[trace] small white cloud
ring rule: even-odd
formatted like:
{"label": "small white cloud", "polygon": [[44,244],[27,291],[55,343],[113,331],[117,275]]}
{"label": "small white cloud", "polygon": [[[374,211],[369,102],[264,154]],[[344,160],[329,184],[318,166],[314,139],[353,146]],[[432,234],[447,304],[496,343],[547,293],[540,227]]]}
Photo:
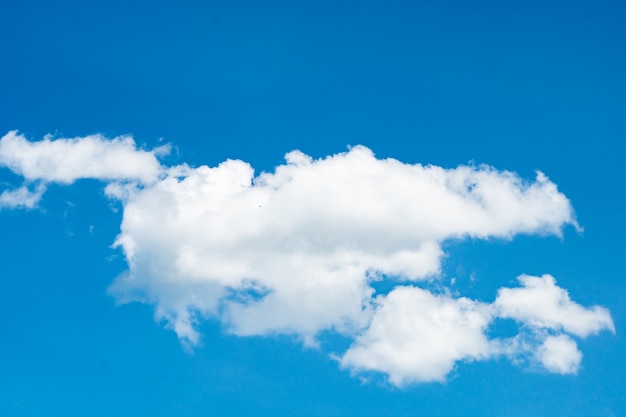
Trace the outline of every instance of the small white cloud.
{"label": "small white cloud", "polygon": [[518,279],[522,286],[521,288],[503,288],[499,290],[495,303],[501,317],[514,319],[534,328],[546,328],[556,330],[563,330],[581,337],[597,333],[602,330],[616,331],[608,309],[598,306],[587,308],[571,301],[568,292],[564,289],[557,286],[556,281],[552,276],[546,274],[540,277],[521,275]]}
{"label": "small white cloud", "polygon": [[121,180],[148,183],[155,181],[163,169],[154,155],[161,154],[169,149],[166,145],[152,152],[137,149],[134,140],[129,136],[118,137],[110,140],[100,135],[95,135],[79,138],[62,138],[53,140],[47,137],[37,142],[31,142],[15,131],[11,131],[0,139],[0,166],[6,167],[30,181],[52,182],[69,184],[79,179],[86,178],[105,180]]}
{"label": "small white cloud", "polygon": [[34,191],[29,190],[28,187],[24,186],[15,189],[3,191],[0,195],[0,209],[4,208],[13,209],[32,209],[36,207],[45,191],[45,186],[41,185],[36,186]]}
{"label": "small white cloud", "polygon": [[415,382],[443,381],[458,360],[473,360],[484,359],[490,356],[490,345],[484,332],[491,320],[490,306],[464,298],[455,299],[445,295],[435,295],[428,291],[413,287],[398,287],[385,296],[381,296],[376,299],[377,307],[370,325],[364,333],[360,335],[341,359],[341,365],[358,371],[375,371],[387,374],[391,383],[400,386]]}
{"label": "small white cloud", "polygon": [[547,337],[539,348],[536,353],[536,357],[541,364],[550,372],[562,374],[573,374],[577,373],[582,358],[582,354],[578,349],[576,344],[568,335],[560,335],[556,336],[551,336]]}

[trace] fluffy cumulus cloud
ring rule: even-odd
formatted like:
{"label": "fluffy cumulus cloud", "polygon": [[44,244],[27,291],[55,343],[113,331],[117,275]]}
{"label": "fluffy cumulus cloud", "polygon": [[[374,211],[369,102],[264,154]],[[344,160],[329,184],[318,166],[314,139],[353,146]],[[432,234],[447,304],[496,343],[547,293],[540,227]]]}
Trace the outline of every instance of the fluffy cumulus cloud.
{"label": "fluffy cumulus cloud", "polygon": [[568,335],[560,335],[556,336],[551,336],[547,337],[537,351],[536,355],[541,364],[548,370],[552,372],[564,374],[572,373],[576,373],[582,358],[582,354],[578,349],[576,344]]}
{"label": "fluffy cumulus cloud", "polygon": [[[386,373],[393,384],[401,386],[414,382],[442,381],[458,361],[472,361],[507,355],[516,362],[527,361],[537,363],[550,372],[565,374],[577,373],[582,357],[576,343],[568,334],[583,337],[604,330],[615,331],[609,312],[600,306],[586,308],[570,300],[566,290],[557,286],[554,278],[549,275],[538,277],[523,275],[517,278],[523,287],[500,289],[493,303],[483,303],[464,298],[454,298],[447,294],[437,295],[423,289],[412,287],[396,287],[388,295],[375,298],[376,306],[370,323],[340,360],[341,364],[358,372],[373,371]],[[520,333],[509,339],[487,338],[488,327],[497,320],[515,319],[521,326]]]}
{"label": "fluffy cumulus cloud", "polygon": [[[545,175],[539,172],[533,181],[524,181],[515,174],[485,166],[462,166],[450,169],[376,158],[369,149],[359,146],[338,154],[315,160],[297,150],[287,154],[285,163],[271,172],[256,174],[248,163],[230,159],[215,167],[163,166],[157,159],[162,150],[139,150],[130,136],[109,140],[100,136],[32,142],[12,131],[0,140],[0,164],[25,178],[22,188],[5,191],[0,199],[6,207],[33,207],[44,190],[29,191],[28,184],[70,183],[83,177],[104,180],[108,196],[120,200],[124,208],[120,234],[115,243],[125,254],[129,270],[116,279],[109,290],[120,302],[139,301],[154,305],[157,320],[165,320],[185,344],[196,345],[202,340],[196,325],[208,316],[221,319],[230,332],[241,335],[293,334],[312,344],[321,331],[335,331],[355,339],[351,347],[339,358],[342,366],[356,372],[381,372],[395,385],[443,380],[459,360],[480,360],[504,353],[513,357],[517,351],[529,350],[549,372],[574,373],[580,362],[580,353],[568,333],[580,337],[614,327],[608,311],[598,306],[588,309],[573,302],[551,277],[520,277],[521,288],[501,289],[493,303],[483,303],[446,294],[435,294],[419,286],[439,274],[443,242],[450,239],[508,237],[518,234],[559,234],[565,225],[577,226],[570,202]],[[489,339],[485,334],[490,324],[497,319],[513,319],[537,341],[524,345]],[[397,284],[387,295],[376,295],[371,283],[390,279]]]}
{"label": "fluffy cumulus cloud", "polygon": [[[256,177],[251,166],[241,161],[227,161],[216,167],[176,167],[176,172],[149,188],[127,195],[119,242],[130,263],[130,272],[115,283],[113,289],[120,297],[141,294],[141,299],[155,304],[175,328],[188,329],[198,317],[220,314],[233,332],[246,335],[279,332],[296,333],[310,340],[318,331],[330,329],[351,332],[362,327],[370,317],[371,280],[392,277],[418,281],[438,274],[442,252],[440,244],[445,239],[468,237],[509,237],[517,233],[559,233],[562,224],[575,222],[569,202],[546,177],[540,174],[533,183],[525,183],[512,173],[500,172],[488,167],[463,167],[447,170],[437,167],[405,164],[392,159],[378,160],[368,148],[356,147],[347,152],[315,161],[300,152],[287,153],[286,164]],[[197,336],[185,329],[184,335],[194,341]]]}
{"label": "fluffy cumulus cloud", "polygon": [[567,291],[557,286],[554,278],[549,275],[538,277],[523,275],[517,278],[522,285],[522,288],[503,288],[499,290],[495,303],[501,317],[514,319],[524,323],[533,328],[543,328],[567,332],[582,337],[597,333],[602,330],[608,329],[614,332],[614,327],[609,311],[603,307],[597,306],[587,309],[571,301]]}
{"label": "fluffy cumulus cloud", "polygon": [[490,306],[464,298],[453,298],[447,295],[435,295],[421,288],[401,286],[391,291],[388,295],[376,297],[376,311],[367,329],[361,334],[341,359],[341,365],[358,370],[376,371],[388,374],[391,384],[402,385],[416,381],[441,381],[452,369],[457,360],[477,360],[487,358],[491,353],[490,343],[485,334],[486,329],[492,318]]}

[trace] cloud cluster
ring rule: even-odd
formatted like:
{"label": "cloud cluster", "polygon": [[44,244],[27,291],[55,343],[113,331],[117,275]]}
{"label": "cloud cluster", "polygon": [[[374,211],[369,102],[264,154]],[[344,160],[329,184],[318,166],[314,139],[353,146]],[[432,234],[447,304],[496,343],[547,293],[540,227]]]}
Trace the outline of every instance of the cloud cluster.
{"label": "cloud cluster", "polygon": [[[436,295],[421,288],[401,286],[395,288],[388,295],[375,298],[377,306],[367,330],[361,333],[340,360],[342,366],[359,371],[376,371],[386,373],[391,383],[400,386],[413,382],[442,381],[458,360],[472,361],[505,355],[517,361],[524,356],[551,372],[565,374],[577,372],[582,356],[575,341],[567,334],[583,337],[604,330],[615,331],[611,317],[607,309],[597,306],[586,308],[570,300],[567,291],[557,286],[554,278],[548,274],[538,277],[522,275],[518,279],[522,287],[501,289],[493,303],[483,303],[464,298],[454,298],[447,294]],[[488,339],[487,330],[494,321],[513,318],[521,325],[520,334],[510,339]]]}
{"label": "cloud cluster", "polygon": [[[81,178],[97,178],[107,183],[106,193],[124,204],[121,231],[115,243],[125,254],[129,269],[112,283],[110,291],[120,302],[140,301],[154,305],[156,320],[165,320],[183,342],[194,346],[201,341],[196,325],[207,316],[221,319],[230,332],[240,335],[294,334],[313,345],[319,332],[334,331],[355,339],[353,344],[340,358],[341,365],[356,371],[384,372],[392,384],[443,380],[458,360],[479,360],[503,354],[513,357],[528,352],[550,372],[575,373],[581,357],[574,341],[567,334],[583,337],[613,326],[608,310],[598,307],[587,309],[573,302],[551,277],[520,277],[521,288],[501,289],[492,304],[431,292],[419,286],[440,274],[443,241],[476,238],[510,238],[517,234],[560,234],[565,224],[578,227],[569,201],[546,176],[539,172],[534,181],[524,181],[515,174],[485,166],[461,166],[451,169],[376,158],[370,150],[359,145],[346,152],[315,160],[297,150],[286,154],[286,163],[258,176],[248,163],[229,159],[216,167],[162,166],[157,160],[160,150],[138,150],[130,137],[108,140],[100,136],[30,142],[13,131],[0,140],[0,163],[28,181],[70,183]],[[515,319],[531,344],[513,340],[490,340],[486,333],[494,319]],[[7,207],[33,207],[41,196],[19,188],[5,197]],[[387,295],[376,295],[371,283],[387,279],[396,285]]]}

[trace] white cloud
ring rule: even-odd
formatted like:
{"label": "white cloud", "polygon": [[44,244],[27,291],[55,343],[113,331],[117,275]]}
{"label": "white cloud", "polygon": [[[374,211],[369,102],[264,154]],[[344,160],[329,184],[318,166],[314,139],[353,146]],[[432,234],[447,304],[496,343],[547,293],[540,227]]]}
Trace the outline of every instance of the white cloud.
{"label": "white cloud", "polygon": [[0,139],[0,167],[5,166],[29,181],[55,182],[68,184],[82,178],[89,178],[105,180],[125,180],[149,183],[156,180],[162,169],[154,153],[137,149],[134,140],[129,136],[118,137],[110,140],[100,135],[95,135],[79,138],[63,138],[52,140],[49,136],[38,142],[31,142],[15,131],[11,131]]}
{"label": "white cloud", "polygon": [[571,301],[567,291],[557,286],[554,278],[547,274],[540,277],[521,275],[518,279],[524,287],[518,288],[503,288],[499,290],[495,305],[499,309],[499,317],[515,319],[535,328],[547,328],[555,330],[563,330],[581,337],[597,333],[602,330],[615,331],[609,311],[603,307],[597,306],[588,309]]}
{"label": "white cloud", "polygon": [[550,372],[564,374],[572,374],[577,373],[582,357],[582,353],[578,350],[577,345],[571,338],[566,335],[560,335],[547,337],[537,351],[536,356],[542,365]]}
{"label": "white cloud", "polygon": [[14,209],[18,208],[31,209],[36,207],[42,196],[45,191],[45,187],[40,184],[32,191],[25,186],[10,190],[3,191],[0,195],[0,209],[5,208]]}
{"label": "white cloud", "polygon": [[445,295],[435,295],[428,291],[413,287],[397,287],[386,296],[381,296],[376,299],[378,305],[368,329],[357,338],[355,342],[341,359],[342,366],[361,371],[376,371],[388,374],[390,383],[400,386],[415,382],[443,381],[458,360],[475,360],[487,358],[491,355],[489,342],[484,332],[491,320],[490,306],[464,298],[455,299]]}
{"label": "white cloud", "polygon": [[372,276],[392,275],[411,280],[422,280],[438,273],[442,254],[440,242],[446,239],[467,237],[509,237],[517,233],[558,233],[565,223],[575,224],[569,200],[541,173],[535,182],[526,183],[514,174],[487,167],[462,167],[447,170],[439,167],[404,164],[394,159],[378,160],[368,148],[360,147],[316,161],[297,151],[286,155],[287,164],[277,167],[274,173],[263,173],[255,178],[252,167],[244,162],[228,160],[217,167],[176,167],[173,174],[150,187],[134,193],[127,193],[122,228],[118,243],[126,252],[131,272],[114,284],[113,292],[122,298],[139,292],[178,327],[188,328],[191,323],[180,323],[190,317],[221,314],[234,333],[241,334],[293,333],[309,338],[325,328],[351,332],[367,323],[372,290],[368,284]]}
{"label": "white cloud", "polygon": [[[435,295],[426,290],[413,287],[396,287],[386,296],[376,297],[376,308],[369,326],[362,332],[341,359],[341,365],[358,372],[377,371],[386,374],[390,383],[400,386],[415,382],[443,381],[453,369],[456,362],[485,359],[503,355],[520,364],[530,355],[548,371],[563,374],[577,373],[582,357],[575,341],[565,334],[550,335],[547,331],[564,331],[583,337],[606,329],[614,331],[613,322],[607,310],[597,307],[587,309],[571,301],[564,289],[558,287],[551,276],[535,277],[523,275],[518,278],[525,288],[501,288],[494,303],[488,304],[464,298],[453,298],[448,295]],[[535,314],[517,315],[513,317],[532,330],[530,334],[521,333],[514,337],[506,339],[488,339],[486,333],[489,326],[494,320],[512,318],[510,313],[502,306],[511,300],[510,294],[516,294],[514,305],[520,310]],[[554,318],[566,317],[580,326],[563,325]],[[560,303],[555,302],[555,294],[559,294]]]}
{"label": "white cloud", "polygon": [[[551,372],[571,373],[577,370],[581,359],[576,343],[562,332],[584,337],[614,327],[607,309],[598,306],[588,309],[574,303],[550,275],[520,277],[521,288],[501,289],[493,304],[435,294],[414,286],[439,275],[443,240],[498,237],[508,239],[519,233],[560,235],[565,224],[578,227],[569,201],[545,175],[538,173],[535,181],[524,181],[515,174],[485,166],[448,169],[376,158],[370,150],[359,145],[347,152],[315,160],[297,150],[286,155],[286,163],[256,177],[250,164],[230,159],[216,167],[162,166],[156,157],[165,150],[141,151],[129,136],[109,140],[100,136],[30,142],[13,131],[0,139],[0,165],[24,177],[25,185],[0,194],[0,207],[29,208],[36,206],[48,182],[69,183],[84,177],[106,181],[106,194],[124,205],[121,230],[115,243],[125,254],[129,269],[115,280],[109,289],[119,302],[143,301],[154,306],[156,320],[164,320],[186,345],[198,345],[202,339],[196,328],[205,317],[218,317],[230,332],[240,335],[295,334],[311,345],[320,331],[339,331],[355,340],[339,361],[354,372],[374,371],[386,374],[391,383],[400,386],[414,382],[443,381],[458,361],[482,360],[497,355],[515,356],[530,353]],[[489,340],[485,332],[495,319],[515,319],[534,336],[527,342],[520,336],[509,340]],[[387,295],[375,297],[372,281],[389,279],[394,287]]]}

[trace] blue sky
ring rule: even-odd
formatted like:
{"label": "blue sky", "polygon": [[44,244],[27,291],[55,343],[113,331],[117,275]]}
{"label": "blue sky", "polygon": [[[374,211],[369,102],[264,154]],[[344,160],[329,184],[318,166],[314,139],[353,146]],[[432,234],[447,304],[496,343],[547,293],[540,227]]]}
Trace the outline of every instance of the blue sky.
{"label": "blue sky", "polygon": [[[625,7],[618,2],[429,2],[388,4],[381,2],[251,3],[26,1],[2,4],[0,96],[0,194],[28,188],[32,203],[26,209],[0,197],[0,312],[0,414],[11,416],[200,416],[213,415],[332,416],[336,415],[617,416],[626,414],[624,318],[624,170],[626,96]],[[214,196],[236,192],[229,186],[194,187],[209,177],[199,166],[216,167],[227,159],[246,161],[259,174],[281,166],[287,177],[268,175],[234,200]],[[211,172],[246,182],[245,165],[230,164]],[[416,349],[385,357],[376,341],[398,349],[407,339]],[[297,149],[314,158],[308,164],[300,153],[286,164],[284,154]],[[134,259],[121,235],[134,240],[139,254]],[[219,200],[211,215],[195,218],[196,213]],[[427,317],[449,317],[453,316],[439,328]],[[561,305],[550,305],[550,295],[561,295]],[[113,138],[131,134],[133,143]],[[86,143],[91,151],[71,153]],[[537,169],[550,179],[536,179]]]}

